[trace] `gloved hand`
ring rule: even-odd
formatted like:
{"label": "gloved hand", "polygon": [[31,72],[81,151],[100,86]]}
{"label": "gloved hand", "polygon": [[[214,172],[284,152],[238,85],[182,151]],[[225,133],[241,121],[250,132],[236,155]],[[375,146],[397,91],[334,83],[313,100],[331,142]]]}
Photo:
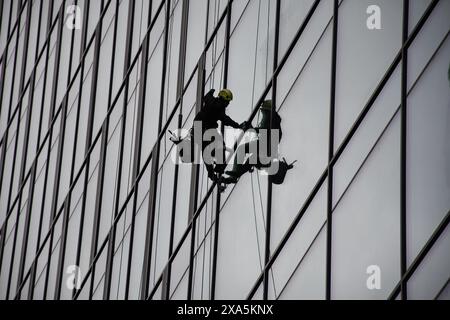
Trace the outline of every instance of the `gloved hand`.
{"label": "gloved hand", "polygon": [[217,180],[217,176],[213,170],[209,171],[208,172],[208,176],[212,181],[216,181]]}
{"label": "gloved hand", "polygon": [[239,126],[243,131],[247,131],[248,129],[252,128],[252,126],[250,122],[246,121],[242,122]]}

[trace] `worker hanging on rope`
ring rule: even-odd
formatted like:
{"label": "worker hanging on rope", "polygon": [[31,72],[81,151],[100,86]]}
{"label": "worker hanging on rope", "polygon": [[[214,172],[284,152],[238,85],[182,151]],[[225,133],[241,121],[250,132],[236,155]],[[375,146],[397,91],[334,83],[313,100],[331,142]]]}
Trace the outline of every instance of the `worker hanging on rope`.
{"label": "worker hanging on rope", "polygon": [[[226,113],[226,109],[233,99],[233,93],[228,89],[221,89],[217,97],[214,97],[215,90],[211,89],[203,98],[203,105],[201,109],[194,118],[194,125],[186,138],[181,139],[171,132],[172,136],[171,141],[177,144],[179,144],[185,140],[190,142],[188,142],[193,150],[195,144],[201,148],[203,159],[208,173],[208,177],[215,182],[223,173],[226,167],[226,162],[223,156],[225,149],[225,143],[223,138],[218,129],[218,120],[224,125],[237,129],[246,129],[245,122],[240,125],[229,117]],[[202,129],[197,130],[198,126]],[[209,138],[215,138],[211,141]],[[202,136],[198,135],[199,132]]]}
{"label": "worker hanging on rope", "polygon": [[[283,183],[285,177],[288,170],[292,169],[295,162],[288,164],[285,159],[278,161],[278,146],[282,137],[281,120],[280,116],[274,107],[271,100],[265,100],[260,107],[260,113],[261,119],[257,127],[252,129],[256,133],[256,137],[248,142],[241,145],[237,148],[232,170],[226,172],[226,176],[223,180],[224,183],[237,183],[238,179],[244,174],[248,172],[252,172],[254,168],[261,170],[267,170],[272,183],[279,184]],[[269,145],[269,138],[270,140],[270,148]]]}

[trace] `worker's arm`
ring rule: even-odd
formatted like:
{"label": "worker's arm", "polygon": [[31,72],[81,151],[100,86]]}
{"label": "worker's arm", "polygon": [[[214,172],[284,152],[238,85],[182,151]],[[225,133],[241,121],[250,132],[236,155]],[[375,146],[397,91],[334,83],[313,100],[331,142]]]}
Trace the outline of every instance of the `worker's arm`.
{"label": "worker's arm", "polygon": [[240,125],[229,117],[228,115],[224,115],[221,121],[222,121],[223,125],[232,127],[236,129],[239,129],[240,127]]}
{"label": "worker's arm", "polygon": [[211,89],[203,98],[204,107],[207,106],[211,105],[214,100],[214,95],[213,95],[215,91],[214,89]]}

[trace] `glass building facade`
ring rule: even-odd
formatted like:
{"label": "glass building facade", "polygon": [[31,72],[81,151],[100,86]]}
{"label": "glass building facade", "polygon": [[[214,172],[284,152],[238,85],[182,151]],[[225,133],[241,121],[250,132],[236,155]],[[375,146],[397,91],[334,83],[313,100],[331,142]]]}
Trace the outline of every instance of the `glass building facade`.
{"label": "glass building facade", "polygon": [[[53,0],[0,0],[0,299],[450,299],[450,86],[448,77],[450,58],[450,0]],[[299,161],[281,185],[274,185],[257,169],[220,193],[207,176],[204,164],[174,164],[168,130],[191,127],[204,95],[210,89],[230,88],[235,96],[227,112],[235,121],[258,121],[258,107],[265,99],[273,100],[282,119],[283,138],[279,147],[280,156]],[[237,130],[226,129],[227,145],[233,146]]]}

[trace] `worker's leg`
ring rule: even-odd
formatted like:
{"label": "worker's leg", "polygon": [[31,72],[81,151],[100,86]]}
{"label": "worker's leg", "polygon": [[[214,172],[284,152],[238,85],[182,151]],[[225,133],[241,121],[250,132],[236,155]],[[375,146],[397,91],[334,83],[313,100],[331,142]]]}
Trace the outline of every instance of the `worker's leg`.
{"label": "worker's leg", "polygon": [[214,171],[221,175],[223,174],[227,165],[226,160],[226,153],[225,155],[226,148],[224,140],[222,136],[220,147],[218,147],[214,152],[221,153],[220,155],[216,154],[215,153],[216,164],[214,168]]}
{"label": "worker's leg", "polygon": [[201,146],[202,148],[202,157],[204,161],[203,161],[207,170],[209,178],[214,181],[216,180],[216,174],[214,169],[214,165],[211,163],[211,159],[207,159],[206,162],[204,157],[203,157],[206,147],[212,142],[202,142]]}
{"label": "worker's leg", "polygon": [[244,174],[250,171],[254,165],[255,160],[257,155],[252,154],[252,158],[248,158],[244,161],[246,157],[252,150],[257,142],[254,140],[241,145],[237,148],[232,170],[225,172],[230,176],[234,178],[240,178]]}

